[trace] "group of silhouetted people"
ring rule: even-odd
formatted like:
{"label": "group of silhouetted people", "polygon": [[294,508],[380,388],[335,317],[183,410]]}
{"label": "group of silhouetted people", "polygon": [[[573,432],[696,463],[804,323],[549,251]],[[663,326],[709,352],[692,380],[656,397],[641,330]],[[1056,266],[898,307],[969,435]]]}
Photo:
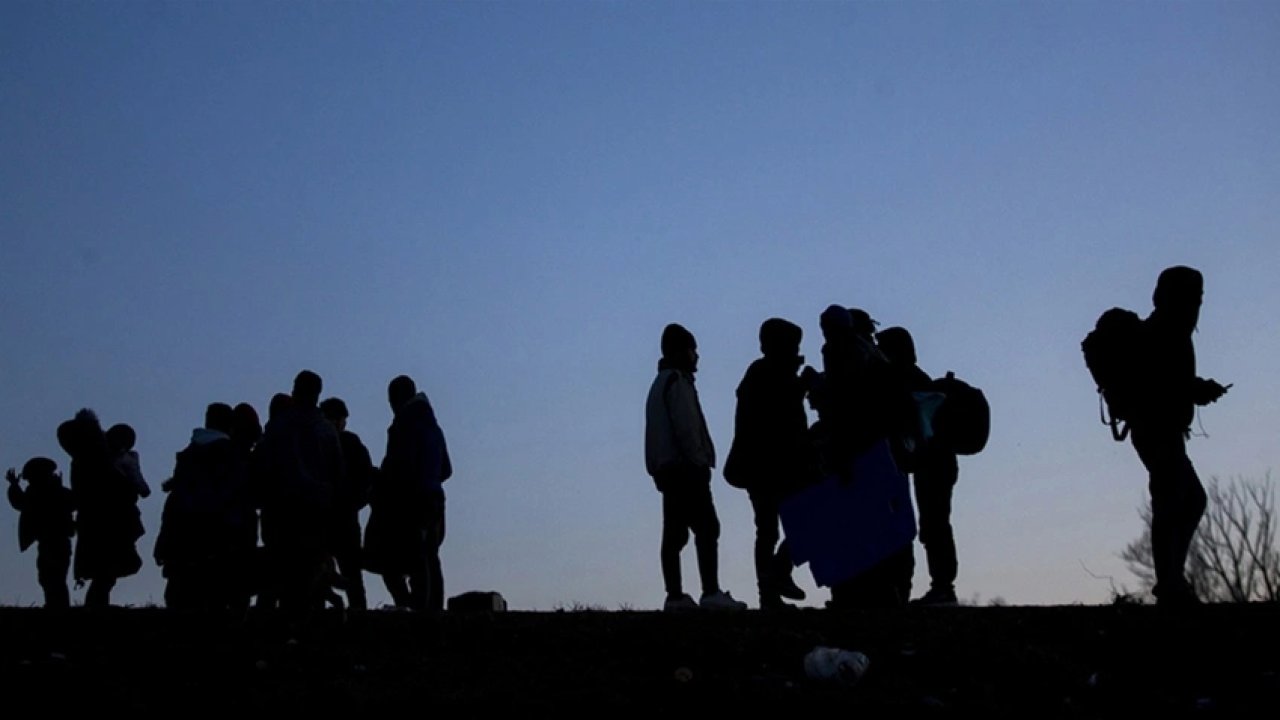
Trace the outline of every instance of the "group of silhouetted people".
{"label": "group of silhouetted people", "polygon": [[[273,396],[264,428],[251,404],[211,403],[187,446],[177,454],[172,477],[160,484],[165,500],[153,556],[165,579],[166,608],[246,610],[251,604],[297,611],[331,605],[367,608],[363,571],[380,573],[397,607],[427,611],[443,610],[443,578],[438,551],[444,539],[444,482],[453,474],[446,443],[428,398],[407,375],[391,380],[387,396],[393,412],[384,460],[376,467],[360,438],[345,428],[349,410],[339,397],[320,402],[322,380],[315,372],[303,371],[295,378],[292,393]],[[7,473],[9,502],[19,511],[20,549],[36,545],[38,576],[48,607],[68,607],[67,573],[72,561],[71,537],[75,537],[74,578],[88,584],[85,606],[106,607],[116,580],[136,573],[143,565],[135,544],[144,533],[137,501],[151,494],[133,447],[137,437],[128,425],[117,425],[104,432],[94,412],[84,409],[58,428],[58,441],[70,458],[70,488],[63,486],[54,461],[40,456]],[[369,523],[362,535],[359,514],[368,505]]]}
{"label": "group of silhouetted people", "polygon": [[[978,453],[986,445],[990,419],[984,395],[951,374],[934,379],[918,367],[914,340],[906,329],[894,326],[876,333],[876,324],[864,310],[832,305],[821,314],[823,371],[805,367],[800,351],[803,329],[787,320],[772,317],[759,327],[761,357],[750,365],[738,387],[734,439],[722,473],[729,484],[749,492],[755,523],[754,563],[761,609],[787,609],[785,599],[804,600],[804,592],[793,582],[791,548],[780,532],[780,518],[787,500],[830,477],[849,482],[892,482],[906,472],[913,478],[918,537],[925,550],[931,586],[914,604],[955,605],[958,556],[951,521],[952,498],[958,475],[957,455]],[[1199,602],[1184,573],[1189,548],[1206,505],[1205,491],[1185,450],[1195,407],[1215,402],[1231,387],[1197,376],[1193,340],[1203,296],[1203,276],[1195,269],[1177,265],[1161,272],[1153,297],[1154,310],[1146,319],[1119,307],[1105,313],[1083,345],[1086,363],[1111,414],[1114,439],[1130,438],[1148,473],[1152,507],[1151,533],[1156,582],[1153,592],[1158,604],[1180,606]],[[741,609],[747,606],[718,585],[719,524],[710,487],[716,456],[694,383],[699,357],[693,334],[673,323],[662,332],[659,368],[646,400],[645,466],[662,496],[661,567],[666,591],[665,610]],[[831,607],[896,606],[908,603],[915,561],[909,541],[849,578],[832,584]],[[693,533],[702,591],[699,601],[684,592],[679,556]],[[888,448],[895,470],[854,479],[854,465],[880,442]],[[818,417],[811,426],[804,406],[806,398]],[[864,513],[842,519],[845,524],[866,521]],[[827,548],[856,555],[864,548]]]}
{"label": "group of silhouetted people", "polygon": [[[780,513],[785,500],[826,476],[850,477],[854,459],[880,441],[889,445],[900,468],[914,473],[920,516],[920,537],[926,548],[933,587],[915,602],[930,604],[954,603],[957,560],[950,520],[951,494],[959,472],[954,449],[923,426],[918,397],[935,392],[937,383],[917,366],[912,335],[898,326],[876,333],[874,320],[863,310],[832,305],[821,314],[823,370],[806,367],[800,349],[803,333],[800,326],[780,318],[767,319],[759,329],[761,356],[750,365],[738,387],[734,437],[724,469],[726,482],[749,493],[755,524],[754,562],[761,609],[787,609],[786,599],[803,600],[805,595],[792,578],[793,565],[787,541],[780,536]],[[746,608],[746,604],[718,586],[718,522],[710,486],[716,455],[693,381],[699,357],[695,337],[683,326],[671,323],[662,333],[659,369],[646,400],[646,467],[662,496],[663,524],[660,558],[666,591],[665,610]],[[831,607],[902,605],[908,603],[915,561],[909,542],[868,571],[833,586]],[[703,592],[697,601],[683,590],[679,555],[693,532]],[[805,399],[817,413],[817,421],[809,425]]]}
{"label": "group of silhouetted people", "polygon": [[[166,496],[154,557],[166,577],[165,603],[172,608],[247,608],[255,596],[257,606],[303,609],[343,602],[333,590],[341,589],[354,610],[367,607],[362,572],[380,573],[397,607],[442,611],[443,583],[439,554],[445,531],[444,481],[453,474],[446,444],[430,402],[407,375],[392,379],[387,394],[393,413],[383,463],[376,467],[360,438],[346,429],[347,406],[337,397],[320,402],[321,378],[305,370],[296,376],[292,392],[273,397],[264,429],[251,405],[212,403],[162,488]],[[726,482],[749,493],[755,524],[754,562],[761,609],[783,609],[806,596],[793,580],[792,549],[780,530],[787,501],[828,478],[851,483],[856,462],[878,446],[886,448],[894,471],[858,483],[913,477],[916,516],[910,529],[924,545],[931,585],[914,604],[956,604],[957,555],[950,514],[960,455],[977,453],[986,445],[990,414],[982,393],[953,377],[932,378],[918,366],[914,338],[901,326],[881,330],[863,310],[832,305],[821,314],[822,371],[803,365],[801,327],[781,318],[766,319],[758,331],[762,356],[751,364],[738,386],[733,442],[723,470]],[[1198,602],[1183,572],[1191,542],[1206,505],[1206,495],[1185,448],[1196,406],[1212,404],[1231,387],[1198,377],[1192,340],[1203,296],[1203,276],[1192,268],[1175,266],[1160,273],[1148,318],[1116,307],[1104,314],[1081,346],[1118,440],[1130,438],[1149,475],[1156,599],[1163,606]],[[133,428],[120,423],[104,431],[93,411],[83,410],[57,428],[57,440],[70,458],[70,488],[63,487],[55,461],[40,456],[7,473],[9,502],[19,511],[20,549],[36,545],[38,577],[48,607],[70,605],[66,580],[75,537],[74,579],[88,585],[85,606],[106,606],[115,583],[141,569],[136,543],[144,532],[137,502],[151,493],[141,471]],[[710,486],[716,455],[694,382],[699,356],[692,332],[670,323],[661,335],[661,359],[646,401],[645,463],[662,498],[661,566],[668,610],[746,608],[718,583],[719,524]],[[910,540],[832,588],[831,607],[898,606],[909,602],[915,562]],[[684,591],[680,556],[693,533],[702,591],[698,601]],[[371,513],[362,537],[359,512],[368,505]],[[806,399],[818,417],[810,425]]]}

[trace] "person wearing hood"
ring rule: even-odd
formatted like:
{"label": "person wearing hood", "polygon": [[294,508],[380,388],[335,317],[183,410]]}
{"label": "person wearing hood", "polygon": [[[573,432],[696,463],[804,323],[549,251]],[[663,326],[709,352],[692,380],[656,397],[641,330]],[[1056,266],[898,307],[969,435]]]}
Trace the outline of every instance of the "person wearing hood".
{"label": "person wearing hood", "polygon": [[1198,603],[1195,593],[1185,577],[1185,564],[1192,540],[1207,503],[1206,494],[1185,447],[1196,408],[1218,401],[1230,387],[1198,376],[1192,336],[1198,323],[1203,296],[1203,275],[1191,267],[1175,266],[1161,271],[1153,297],[1153,312],[1142,322],[1146,352],[1143,386],[1129,423],[1131,441],[1148,474],[1152,508],[1151,537],[1156,584],[1152,591],[1160,605],[1184,605]]}
{"label": "person wearing hood", "polygon": [[[918,517],[918,539],[924,547],[931,582],[929,590],[911,604],[949,606],[958,604],[954,586],[958,570],[957,556],[951,517],[953,492],[958,479],[958,463],[956,453],[939,443],[923,439],[918,431],[911,433],[914,445],[910,451],[901,450],[899,455],[910,458],[909,467],[902,467],[912,473]],[[896,382],[906,387],[909,392],[931,392],[935,382],[919,367],[914,340],[908,330],[902,327],[890,327],[880,332],[877,337],[879,346],[889,361]]]}
{"label": "person wearing hood", "polygon": [[161,527],[154,547],[154,558],[167,582],[164,594],[166,607],[173,609],[213,608],[226,606],[225,599],[230,596],[226,566],[231,555],[228,507],[237,471],[242,467],[230,435],[235,421],[232,407],[223,403],[212,403],[206,409],[204,426],[194,429],[188,446],[177,453],[173,476],[160,486],[167,496],[162,512]]}
{"label": "person wearing hood", "polygon": [[804,388],[797,373],[804,361],[800,348],[803,332],[799,326],[780,318],[770,318],[760,326],[759,339],[762,356],[750,365],[736,391],[735,437],[724,467],[724,476],[730,484],[747,490],[752,504],[755,526],[754,561],[761,609],[791,608],[781,599],[803,600],[805,595],[792,578],[793,568],[785,539],[780,545],[779,509],[784,499],[817,476],[817,468],[808,439],[808,421],[804,406]]}
{"label": "person wearing hood", "polygon": [[[662,357],[646,400],[645,451],[646,469],[662,496],[663,527],[660,557],[666,593],[664,611],[679,611],[699,608],[717,610],[741,610],[747,605],[720,588],[718,572],[718,543],[720,527],[710,486],[715,461],[715,451],[693,381],[699,359],[695,337],[680,324],[666,325],[661,338]],[[696,553],[702,588],[701,600],[697,602],[683,591],[680,554],[688,542],[690,530],[694,534]]]}
{"label": "person wearing hood", "polygon": [[345,465],[337,431],[325,420],[318,407],[323,384],[319,374],[304,369],[295,377],[289,401],[277,403],[274,397],[265,431],[254,453],[254,484],[262,493],[262,539],[271,569],[270,576],[281,607],[292,612],[313,608],[323,595],[328,557],[326,530],[333,495],[341,483]]}
{"label": "person wearing hood", "polygon": [[331,508],[328,533],[329,547],[344,585],[349,607],[354,610],[365,610],[367,606],[360,555],[361,551],[361,531],[359,512],[366,506],[375,471],[368,450],[358,435],[347,429],[349,412],[344,400],[332,396],[320,404],[321,412],[338,433],[343,452],[345,472],[340,485],[336,490]]}
{"label": "person wearing hood", "polygon": [[110,605],[110,593],[120,578],[133,575],[142,567],[135,543],[145,533],[137,505],[138,493],[134,483],[116,470],[106,437],[98,418],[92,410],[82,408],[73,419],[61,424],[57,430],[58,441],[70,457],[70,486],[77,508],[75,549],[73,572],[78,585],[88,582],[84,606],[97,608]]}
{"label": "person wearing hood", "polygon": [[394,416],[387,432],[386,452],[374,485],[370,502],[371,512],[365,537],[366,568],[380,574],[397,607],[440,613],[444,608],[444,586],[439,551],[445,537],[445,496],[442,484],[451,477],[453,470],[445,439],[429,400],[409,376],[402,375],[393,379],[388,385],[388,400]]}
{"label": "person wearing hood", "polygon": [[[71,538],[74,534],[74,501],[71,491],[63,485],[54,460],[38,456],[25,463],[20,475],[12,468],[7,471],[8,500],[12,507],[20,513],[18,526],[20,551],[24,552],[35,543],[37,550],[37,578],[44,594],[46,608],[66,608],[70,606],[67,576],[71,559]],[[21,479],[28,481],[25,490],[20,484]]]}

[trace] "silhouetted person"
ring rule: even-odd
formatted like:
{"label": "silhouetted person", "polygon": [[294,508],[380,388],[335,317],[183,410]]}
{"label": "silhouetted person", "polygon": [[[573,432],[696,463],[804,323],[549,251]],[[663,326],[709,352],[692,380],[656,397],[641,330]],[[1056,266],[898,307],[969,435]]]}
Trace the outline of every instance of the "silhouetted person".
{"label": "silhouetted person", "polygon": [[236,483],[235,475],[241,469],[238,455],[231,438],[234,416],[233,408],[223,403],[212,403],[206,409],[204,426],[194,429],[188,447],[177,453],[173,477],[161,485],[167,496],[162,513],[161,528],[154,547],[154,557],[166,579],[165,602],[170,609],[218,608],[227,606],[229,595],[227,575],[232,555],[230,497]]}
{"label": "silhouetted person", "polygon": [[[954,605],[957,601],[954,586],[958,568],[951,514],[953,491],[958,478],[958,466],[956,454],[940,443],[914,438],[916,445],[910,452],[919,525],[918,537],[925,550],[931,583],[929,590],[913,603],[928,605]],[[879,346],[889,360],[891,366],[911,392],[931,392],[933,379],[918,366],[914,340],[905,328],[891,326],[878,334]]]}
{"label": "silhouetted person", "polygon": [[262,436],[263,430],[256,410],[248,403],[239,403],[233,410],[230,438],[234,452],[234,466],[227,495],[226,521],[227,533],[226,562],[220,574],[227,605],[236,610],[243,610],[247,608],[260,583],[258,537],[258,508],[260,501],[258,490],[253,481],[252,466],[253,451]]}
{"label": "silhouetted person", "polygon": [[771,318],[762,324],[759,335],[762,357],[750,365],[736,391],[735,435],[723,473],[733,485],[747,489],[752,504],[755,526],[754,561],[761,609],[791,608],[781,598],[804,600],[805,594],[792,580],[793,567],[785,539],[779,546],[780,532],[779,509],[784,498],[811,480],[818,470],[812,460],[808,436],[808,420],[804,408],[804,388],[797,373],[804,360],[799,353],[803,332],[799,326],[779,318]]}
{"label": "silhouetted person", "polygon": [[881,436],[880,407],[873,393],[879,379],[879,366],[885,362],[867,334],[874,328],[873,322],[863,310],[852,311],[839,305],[831,305],[820,315],[820,325],[825,341],[822,348],[823,370],[821,375],[806,367],[803,377],[809,389],[810,401],[820,417],[813,430],[826,471],[837,474],[847,474],[855,457]]}
{"label": "silhouetted person", "polygon": [[1151,536],[1156,583],[1153,592],[1160,605],[1194,604],[1197,599],[1183,572],[1193,536],[1206,506],[1206,494],[1185,449],[1196,408],[1218,400],[1228,389],[1215,381],[1198,377],[1192,335],[1197,326],[1203,295],[1203,276],[1195,269],[1177,265],[1161,272],[1153,297],[1154,310],[1143,323],[1146,352],[1143,386],[1129,422],[1133,445],[1149,474],[1149,488],[1152,500]]}
{"label": "silhouetted person", "polygon": [[367,609],[361,554],[361,532],[359,513],[368,503],[373,480],[374,468],[367,448],[356,434],[346,429],[349,413],[346,405],[340,398],[327,398],[320,406],[321,412],[339,434],[345,466],[345,473],[334,497],[329,530],[330,551],[337,565],[337,572],[342,579],[350,608],[356,610]]}
{"label": "silhouetted person", "polygon": [[277,607],[282,585],[276,571],[281,563],[275,555],[283,550],[283,541],[273,539],[286,532],[287,516],[281,502],[277,498],[281,491],[278,483],[271,477],[270,466],[277,459],[268,455],[273,453],[271,445],[263,442],[269,428],[276,426],[276,434],[283,435],[288,432],[281,427],[290,423],[293,405],[293,398],[288,393],[275,393],[269,401],[267,424],[254,446],[250,461],[250,480],[259,513],[259,524],[262,542],[262,547],[257,548],[254,565],[254,586],[257,594],[256,607],[269,609]]}
{"label": "silhouetted person", "polygon": [[[44,594],[45,608],[67,608],[70,604],[67,577],[72,556],[71,539],[75,530],[73,514],[74,502],[71,491],[63,485],[54,460],[36,456],[23,465],[21,476],[12,468],[7,471],[8,499],[12,507],[19,512],[19,550],[24,552],[35,543],[37,547],[37,577]],[[25,489],[20,486],[20,477],[28,482]]]}
{"label": "silhouetted person", "polygon": [[73,568],[73,573],[78,583],[88,582],[85,600],[85,607],[107,607],[110,602],[110,594],[119,578],[132,575],[140,569],[142,562],[136,550],[136,542],[144,533],[137,504],[138,492],[134,482],[116,470],[104,433],[97,417],[91,410],[83,409],[72,419],[61,424],[57,432],[59,443],[72,459],[70,466],[70,484],[77,509],[77,536]]}
{"label": "silhouetted person", "polygon": [[341,481],[344,465],[337,432],[324,419],[317,406],[322,388],[321,377],[305,369],[296,376],[291,397],[291,406],[269,420],[256,453],[255,474],[264,492],[262,522],[263,541],[273,566],[272,579],[278,584],[281,608],[294,611],[312,608],[319,596],[327,554],[326,525],[334,491]]}
{"label": "silhouetted person", "polygon": [[[682,326],[673,323],[666,326],[661,337],[661,357],[657,375],[647,396],[645,443],[646,468],[663,497],[663,529],[660,556],[666,592],[664,610],[677,611],[701,607],[709,609],[745,609],[746,605],[720,588],[718,574],[718,543],[720,525],[713,502],[710,483],[715,462],[715,452],[694,384],[698,358],[695,337]],[[694,533],[697,560],[702,586],[701,601],[697,602],[683,591],[680,556],[688,542],[690,530]]]}
{"label": "silhouetted person", "polygon": [[128,424],[120,423],[109,428],[106,432],[106,438],[114,467],[117,472],[129,480],[139,498],[146,498],[150,496],[151,490],[142,473],[138,453],[133,449],[136,443],[136,434],[133,428]]}
{"label": "silhouetted person", "polygon": [[371,513],[366,533],[365,551],[369,569],[383,576],[384,582],[397,607],[439,612],[444,608],[443,578],[439,550],[445,537],[445,496],[442,485],[453,473],[445,439],[427,396],[418,390],[412,378],[402,375],[390,381],[387,398],[395,416],[388,429],[386,453],[376,478],[371,499]]}
{"label": "silhouetted person", "polygon": [[[825,341],[823,348],[823,373],[817,378],[814,405],[819,414],[819,428],[815,434],[826,472],[857,482],[851,475],[855,459],[881,441],[892,441],[896,430],[895,419],[901,416],[900,404],[910,399],[904,387],[896,387],[886,359],[877,346],[874,335],[876,323],[865,310],[831,304],[819,318]],[[903,605],[908,601],[914,564],[912,546],[908,543],[900,550],[858,576],[832,587],[832,607],[891,607]],[[813,379],[812,370],[805,373]]]}

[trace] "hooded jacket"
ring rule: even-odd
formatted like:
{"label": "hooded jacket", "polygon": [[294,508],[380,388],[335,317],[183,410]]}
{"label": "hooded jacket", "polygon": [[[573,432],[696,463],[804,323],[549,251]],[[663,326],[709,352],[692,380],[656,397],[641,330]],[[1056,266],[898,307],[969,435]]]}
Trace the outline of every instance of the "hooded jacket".
{"label": "hooded jacket", "polygon": [[387,448],[381,467],[378,482],[385,495],[407,502],[421,501],[433,497],[444,497],[442,483],[452,476],[452,468],[444,435],[438,424],[433,408],[424,393],[419,392],[396,411],[394,418],[388,429]]}
{"label": "hooded jacket", "polygon": [[8,489],[8,499],[12,507],[20,512],[18,528],[20,551],[25,551],[36,542],[65,541],[74,534],[74,502],[71,491],[54,478],[30,482],[25,490],[16,484],[11,484]]}
{"label": "hooded jacket", "polygon": [[663,362],[649,392],[646,403],[645,457],[647,473],[656,478],[661,472],[680,465],[709,469],[716,466],[715,451],[700,404],[692,373]]}
{"label": "hooded jacket", "polygon": [[766,356],[753,362],[749,367],[736,391],[737,401],[734,438],[724,470],[725,477],[733,485],[754,489],[768,484],[778,488],[796,482],[801,474],[812,468],[808,435],[808,420],[803,403],[805,391],[796,373],[801,358],[772,357]]}

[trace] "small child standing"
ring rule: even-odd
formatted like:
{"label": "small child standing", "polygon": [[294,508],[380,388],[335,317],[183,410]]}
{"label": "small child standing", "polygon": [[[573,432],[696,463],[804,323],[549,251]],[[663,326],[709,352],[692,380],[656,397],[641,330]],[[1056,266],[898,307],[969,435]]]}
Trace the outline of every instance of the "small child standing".
{"label": "small child standing", "polygon": [[[70,489],[64,487],[55,462],[45,457],[35,457],[23,466],[21,476],[12,468],[7,471],[6,478],[9,484],[7,496],[10,503],[20,513],[19,524],[20,551],[25,551],[33,544],[37,544],[37,561],[38,581],[44,593],[46,608],[67,608],[70,604],[67,577],[72,555],[71,538],[75,531],[73,516],[74,502]],[[20,484],[20,478],[28,481],[25,490]]]}

